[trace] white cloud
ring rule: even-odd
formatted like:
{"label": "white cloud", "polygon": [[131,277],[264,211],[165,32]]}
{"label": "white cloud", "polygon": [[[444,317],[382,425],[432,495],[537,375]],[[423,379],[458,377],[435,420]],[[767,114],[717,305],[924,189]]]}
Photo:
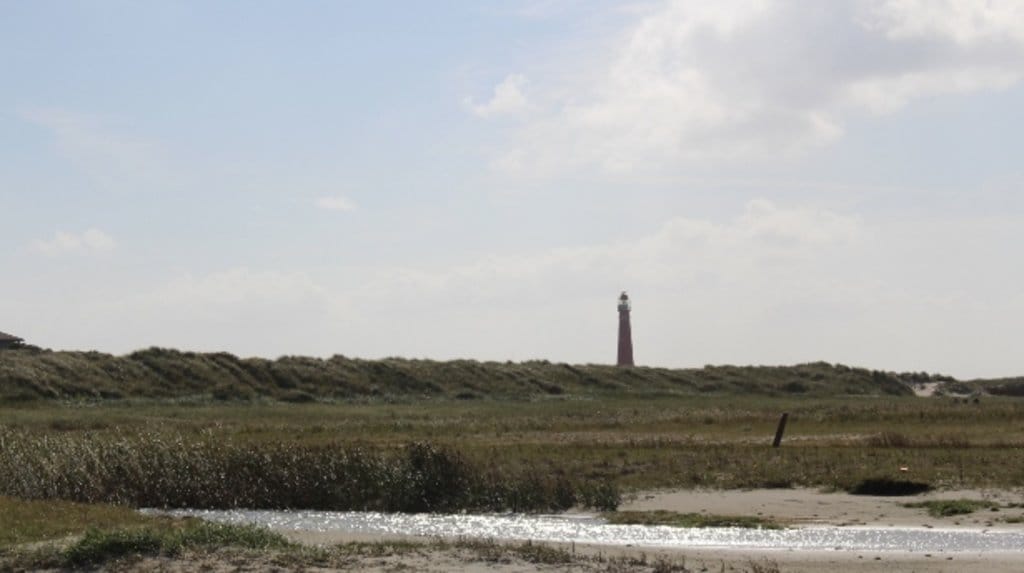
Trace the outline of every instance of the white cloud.
{"label": "white cloud", "polygon": [[90,228],[79,234],[57,231],[52,239],[36,241],[33,245],[36,251],[49,256],[68,254],[90,254],[111,251],[116,247],[116,241],[108,234],[96,228]]}
{"label": "white cloud", "polygon": [[496,359],[546,358],[572,362],[609,362],[614,359],[615,297],[624,288],[634,297],[634,341],[641,364],[696,367],[706,363],[773,364],[825,360],[885,369],[942,371],[960,376],[1017,374],[1024,366],[1012,345],[1024,335],[1024,298],[1015,286],[1024,281],[1024,266],[997,263],[1011,259],[1024,236],[1020,217],[926,221],[864,219],[859,215],[811,205],[788,205],[759,199],[748,202],[728,218],[672,217],[649,233],[614,242],[489,255],[447,266],[420,265],[323,268],[311,273],[238,267],[209,273],[182,274],[157,286],[111,282],[109,276],[86,281],[66,297],[20,295],[9,309],[11,323],[62,325],[57,331],[40,326],[28,334],[45,345],[125,351],[153,345],[267,356],[294,354]]}
{"label": "white cloud", "polygon": [[[553,103],[532,106],[524,125],[513,130],[505,150],[491,162],[496,168],[530,175],[598,168],[607,173],[673,172],[698,162],[733,162],[801,154],[840,138],[851,121],[866,113],[891,113],[928,96],[1006,89],[1024,78],[1024,5],[1015,1],[861,0],[821,3],[798,3],[775,0],[725,0],[712,3],[670,0],[657,3],[629,25],[607,50],[598,50],[590,63],[571,62],[572,67],[595,70],[580,80],[579,74],[550,72],[544,77],[557,78],[535,84],[536,101]],[[477,113],[487,116],[490,108],[482,105]]]}
{"label": "white cloud", "polygon": [[369,269],[355,273],[363,279],[346,290],[354,315],[346,324],[361,331],[361,339],[352,341],[357,354],[506,359],[546,358],[569,361],[609,362],[614,358],[614,298],[622,288],[634,297],[634,340],[641,363],[697,367],[705,363],[779,364],[824,360],[884,369],[941,371],[960,376],[1012,374],[1024,365],[1006,342],[1024,335],[1019,319],[1024,300],[1012,286],[1024,279],[1024,266],[992,265],[991,243],[1013,244],[1023,231],[1019,219],[943,221],[864,221],[858,215],[812,206],[787,206],[755,199],[729,220],[673,217],[652,233],[613,243],[490,256],[446,268],[417,267]]}
{"label": "white cloud", "polygon": [[25,120],[46,129],[52,133],[58,151],[77,168],[102,188],[123,191],[144,191],[166,183],[171,177],[159,158],[161,154],[155,144],[141,138],[127,135],[101,118],[61,108],[29,108],[21,111],[20,116]]}
{"label": "white cloud", "polygon": [[899,110],[924,94],[963,94],[983,90],[1007,88],[1018,82],[1021,77],[1021,72],[997,67],[985,68],[913,72],[894,77],[873,77],[851,82],[846,88],[847,97],[849,102],[875,113],[887,113]]}
{"label": "white cloud", "polygon": [[[858,218],[813,208],[787,208],[760,199],[749,203],[734,219],[720,222],[674,217],[649,235],[607,244],[561,247],[535,252],[490,255],[452,266],[390,266],[337,269],[337,273],[315,276],[302,272],[232,268],[205,274],[183,274],[157,287],[128,294],[120,293],[85,314],[81,321],[95,331],[117,331],[121,350],[153,345],[226,350],[243,354],[299,353],[452,357],[465,356],[500,359],[544,356],[562,359],[590,360],[586,347],[607,332],[594,328],[583,335],[577,321],[603,320],[604,316],[587,317],[624,287],[650,293],[681,288],[702,292],[710,275],[720,293],[705,299],[719,305],[724,294],[740,289],[748,293],[765,283],[759,275],[767,265],[776,265],[772,275],[789,276],[782,285],[804,280],[802,269],[819,254],[859,241],[865,232]],[[679,301],[671,294],[660,303],[670,307]],[[116,329],[97,325],[97,321],[119,325]]]}
{"label": "white cloud", "polygon": [[311,297],[315,298],[324,296],[324,289],[304,273],[288,273],[272,271],[257,271],[242,266],[201,276],[187,274],[175,279],[165,286],[148,296],[149,300],[165,306],[185,307],[212,306],[258,305],[262,304],[283,305],[295,304]]}
{"label": "white cloud", "polygon": [[337,196],[327,196],[321,197],[316,200],[316,206],[321,209],[335,211],[353,211],[356,207],[355,203],[346,197],[335,195]]}
{"label": "white cloud", "polygon": [[863,232],[863,226],[858,217],[838,214],[827,210],[806,207],[790,208],[781,208],[766,200],[760,199],[748,202],[744,213],[738,219],[734,226],[742,234],[751,238],[793,242],[799,244],[825,244],[856,240]]}
{"label": "white cloud", "polygon": [[528,82],[525,76],[521,74],[510,74],[494,88],[493,94],[490,100],[482,104],[475,104],[471,98],[467,98],[466,103],[472,112],[479,117],[489,117],[512,114],[522,112],[528,108],[528,100],[523,91]]}
{"label": "white cloud", "polygon": [[1017,0],[882,0],[871,7],[871,23],[879,27],[890,37],[896,39],[921,38],[951,39],[960,45],[969,45],[984,41],[1001,40],[1024,42],[1024,4]]}
{"label": "white cloud", "polygon": [[760,198],[746,204],[742,213],[730,221],[722,222],[676,217],[665,222],[657,232],[633,240],[585,247],[561,247],[538,253],[485,257],[472,263],[438,270],[402,268],[384,271],[364,284],[359,296],[389,301],[404,301],[418,305],[436,295],[440,299],[430,304],[441,306],[465,304],[465,298],[450,298],[453,293],[463,293],[476,299],[498,299],[522,296],[546,298],[549,288],[556,287],[567,292],[586,293],[601,285],[613,285],[627,276],[629,281],[651,288],[688,279],[704,273],[734,274],[757,266],[757,261],[796,261],[804,259],[811,253],[858,242],[868,233],[858,217],[810,207],[785,208]]}
{"label": "white cloud", "polygon": [[[93,325],[91,336],[97,331],[117,332],[115,345],[121,352],[155,345],[190,349],[225,350],[245,355],[277,356],[285,353],[302,354],[329,353],[337,347],[331,336],[343,322],[345,305],[343,296],[333,294],[307,273],[235,267],[203,274],[184,273],[154,288],[125,294],[93,306],[82,319],[84,323]],[[109,328],[95,326],[106,321],[117,326]]]}

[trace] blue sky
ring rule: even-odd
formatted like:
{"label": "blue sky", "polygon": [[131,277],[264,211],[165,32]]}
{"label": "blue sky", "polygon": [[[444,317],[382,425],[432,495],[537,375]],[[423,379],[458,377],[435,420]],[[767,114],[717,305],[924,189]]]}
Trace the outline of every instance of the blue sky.
{"label": "blue sky", "polygon": [[1024,166],[1024,6],[1009,0],[854,0],[815,4],[769,0],[603,2],[524,0],[520,2],[0,2],[0,220],[8,246],[0,252],[0,328],[43,346],[125,352],[154,345],[268,356],[291,354],[611,362],[615,346],[615,299],[622,288],[633,294],[636,360],[648,365],[777,364],[823,360],[883,369],[945,372],[964,377],[1024,374],[1024,257]]}

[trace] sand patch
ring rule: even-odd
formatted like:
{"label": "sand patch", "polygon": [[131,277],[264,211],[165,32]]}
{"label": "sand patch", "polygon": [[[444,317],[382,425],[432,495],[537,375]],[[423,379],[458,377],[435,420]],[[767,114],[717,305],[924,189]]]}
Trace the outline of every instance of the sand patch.
{"label": "sand patch", "polygon": [[[1005,520],[1024,519],[1024,508],[1004,507],[1013,504],[1024,504],[1024,495],[1020,492],[997,490],[961,490],[934,492],[911,496],[861,496],[844,493],[826,493],[811,489],[771,489],[767,490],[694,490],[659,491],[640,493],[623,503],[619,509],[636,511],[665,510],[683,513],[701,513],[725,515],[752,515],[795,525],[827,525],[840,526],[977,528],[1024,529],[1024,523],[1010,523]],[[934,500],[962,499],[992,500],[1002,506],[998,511],[984,510],[965,515],[939,518],[929,516],[925,509],[903,507],[907,503]]]}

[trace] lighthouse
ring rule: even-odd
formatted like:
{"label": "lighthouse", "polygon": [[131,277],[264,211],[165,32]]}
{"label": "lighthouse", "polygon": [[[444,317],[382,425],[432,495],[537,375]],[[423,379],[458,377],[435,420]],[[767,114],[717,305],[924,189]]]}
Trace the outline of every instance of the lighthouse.
{"label": "lighthouse", "polygon": [[618,306],[619,320],[617,366],[622,367],[634,367],[633,350],[631,336],[630,313],[631,307],[628,294],[624,291],[620,294]]}

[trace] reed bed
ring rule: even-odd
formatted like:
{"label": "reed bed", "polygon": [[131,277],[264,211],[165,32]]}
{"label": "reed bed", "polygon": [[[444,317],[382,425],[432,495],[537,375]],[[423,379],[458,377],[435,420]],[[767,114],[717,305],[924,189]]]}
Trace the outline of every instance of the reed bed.
{"label": "reed bed", "polygon": [[578,505],[613,509],[618,503],[619,493],[613,484],[530,471],[528,467],[514,473],[468,461],[456,450],[418,441],[396,450],[373,450],[351,445],[302,445],[287,441],[259,444],[232,442],[209,432],[199,437],[153,432],[135,434],[90,432],[58,435],[40,435],[0,428],[0,494],[27,499],[54,499],[121,504],[135,507],[360,510],[415,512],[437,512],[462,510],[513,511],[559,510]]}

